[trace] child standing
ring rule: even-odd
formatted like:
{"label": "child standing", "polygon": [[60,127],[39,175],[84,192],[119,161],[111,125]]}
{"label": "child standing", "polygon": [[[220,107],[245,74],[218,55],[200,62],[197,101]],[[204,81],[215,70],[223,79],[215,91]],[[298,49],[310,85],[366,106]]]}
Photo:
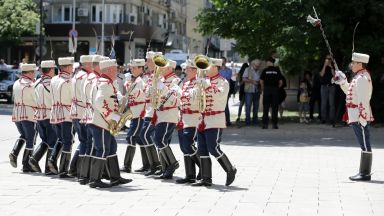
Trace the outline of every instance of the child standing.
{"label": "child standing", "polygon": [[309,102],[310,98],[307,84],[305,80],[301,80],[303,81],[300,81],[300,84],[298,92],[298,97],[299,113],[300,123],[308,123],[307,114],[307,113],[309,109]]}

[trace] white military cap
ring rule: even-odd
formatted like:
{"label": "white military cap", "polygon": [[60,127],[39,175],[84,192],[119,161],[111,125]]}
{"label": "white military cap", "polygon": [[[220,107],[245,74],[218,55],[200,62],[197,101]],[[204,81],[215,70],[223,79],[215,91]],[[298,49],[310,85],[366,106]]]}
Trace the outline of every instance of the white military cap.
{"label": "white military cap", "polygon": [[131,63],[130,64],[131,67],[136,67],[145,66],[145,60],[143,59],[133,59]]}
{"label": "white military cap", "polygon": [[115,59],[110,59],[108,60],[103,60],[99,62],[100,69],[102,70],[109,67],[117,67],[117,64]]}
{"label": "white military cap", "polygon": [[146,59],[151,59],[156,55],[162,55],[162,52],[160,52],[148,51],[146,54]]}
{"label": "white military cap", "polygon": [[74,57],[61,57],[63,58],[58,58],[58,64],[61,65],[69,65],[74,63]]}
{"label": "white military cap", "polygon": [[196,68],[196,66],[192,60],[188,59],[187,61],[186,59],[185,66],[188,67]]}
{"label": "white military cap", "polygon": [[95,55],[83,55],[81,56],[80,57],[80,63],[92,63],[93,61],[93,56]]}
{"label": "white military cap", "polygon": [[92,58],[92,62],[94,63],[98,63],[102,60],[102,56],[100,55],[93,55]]}
{"label": "white military cap", "polygon": [[177,62],[172,60],[168,60],[169,64],[167,65],[172,68],[176,68]]}
{"label": "white military cap", "polygon": [[49,60],[45,61],[42,61],[40,67],[43,68],[54,68],[55,66],[55,61],[53,60]]}
{"label": "white military cap", "polygon": [[368,63],[369,62],[369,58],[370,56],[366,54],[359,53],[355,53],[355,51],[352,55],[352,61],[364,63]]}
{"label": "white military cap", "polygon": [[20,67],[21,71],[34,71],[36,68],[36,64],[21,64]]}
{"label": "white military cap", "polygon": [[210,58],[211,60],[212,65],[217,66],[222,66],[222,61],[223,63],[222,59],[212,58]]}

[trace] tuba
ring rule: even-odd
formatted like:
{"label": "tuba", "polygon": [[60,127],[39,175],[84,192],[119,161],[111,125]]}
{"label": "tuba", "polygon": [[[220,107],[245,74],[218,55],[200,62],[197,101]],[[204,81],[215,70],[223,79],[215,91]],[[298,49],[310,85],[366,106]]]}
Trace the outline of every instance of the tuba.
{"label": "tuba", "polygon": [[[210,69],[211,63],[210,58],[204,55],[198,55],[194,58],[193,62],[195,66],[196,64],[197,70],[197,78],[205,78],[206,76],[206,71]],[[196,95],[198,103],[198,106],[199,112],[204,112],[206,108],[206,96],[205,87],[203,83],[199,83],[197,87],[198,87],[197,95]]]}
{"label": "tuba", "polygon": [[157,89],[157,85],[160,78],[161,72],[160,70],[166,68],[169,64],[168,60],[162,55],[155,55],[152,59],[155,65],[155,69],[154,74],[152,80],[152,84],[151,89],[149,93],[150,97],[150,102],[153,108],[156,109],[160,106],[161,94],[159,90]]}

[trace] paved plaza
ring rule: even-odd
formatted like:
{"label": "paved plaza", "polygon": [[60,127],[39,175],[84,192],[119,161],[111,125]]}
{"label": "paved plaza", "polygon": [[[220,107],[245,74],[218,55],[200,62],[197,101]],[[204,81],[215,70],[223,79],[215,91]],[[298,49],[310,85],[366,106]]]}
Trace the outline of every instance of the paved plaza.
{"label": "paved plaza", "polygon": [[[8,155],[18,135],[16,128],[11,121],[9,108],[0,103],[0,215],[129,215],[151,215],[182,216],[210,215],[214,216],[277,215],[309,216],[313,215],[336,216],[372,215],[384,216],[384,128],[372,128],[371,132],[373,148],[373,177],[371,182],[350,182],[347,177],[358,171],[360,152],[351,129],[347,127],[332,128],[327,125],[307,125],[291,123],[281,124],[279,130],[263,130],[257,127],[227,128],[223,134],[222,148],[238,169],[237,177],[232,186],[225,187],[225,174],[217,162],[213,160],[213,186],[209,188],[175,184],[173,180],[161,181],[138,174],[123,174],[123,176],[134,180],[129,184],[107,189],[93,189],[79,184],[73,179],[60,179],[56,177],[48,177],[41,174],[21,174],[21,154],[19,157],[17,169],[10,167]],[[123,133],[118,138],[118,152],[120,163],[122,163],[126,145]],[[182,155],[175,135],[171,146],[179,161],[183,165]],[[133,168],[139,168],[141,161],[139,149],[134,159]],[[184,170],[182,165],[175,173],[175,179],[184,176]],[[39,165],[43,166],[44,157]]]}

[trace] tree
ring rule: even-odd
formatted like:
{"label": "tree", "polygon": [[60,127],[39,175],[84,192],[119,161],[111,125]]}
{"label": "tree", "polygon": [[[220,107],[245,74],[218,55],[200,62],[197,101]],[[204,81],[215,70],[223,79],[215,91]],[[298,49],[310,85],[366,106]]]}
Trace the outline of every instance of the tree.
{"label": "tree", "polygon": [[0,0],[0,43],[17,44],[21,41],[21,37],[27,35],[31,35],[35,30],[36,24],[39,23],[39,15],[38,11],[37,6],[32,0]]}

